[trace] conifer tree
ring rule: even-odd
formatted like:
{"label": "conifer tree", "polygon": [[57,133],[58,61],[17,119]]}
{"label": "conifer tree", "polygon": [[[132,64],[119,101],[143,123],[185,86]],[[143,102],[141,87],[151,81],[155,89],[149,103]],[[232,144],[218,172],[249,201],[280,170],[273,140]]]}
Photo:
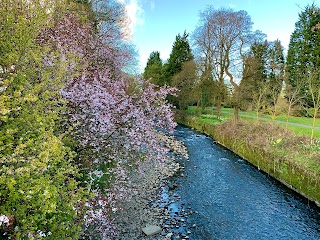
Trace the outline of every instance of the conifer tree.
{"label": "conifer tree", "polygon": [[145,80],[150,80],[150,82],[157,85],[162,86],[164,85],[164,82],[161,81],[162,63],[162,61],[160,57],[160,52],[156,51],[153,51],[150,55],[148,59],[147,64],[144,71],[143,76]]}
{"label": "conifer tree", "polygon": [[188,40],[188,35],[185,30],[182,36],[179,34],[177,35],[174,43],[173,44],[171,53],[165,68],[164,77],[165,75],[165,81],[170,85],[171,85],[172,79],[175,74],[179,73],[182,69],[183,63],[184,63],[193,59],[193,55],[192,55],[190,46]]}
{"label": "conifer tree", "polygon": [[305,95],[310,97],[305,98],[306,100],[305,104],[309,104],[312,105],[310,94],[307,93],[308,86],[307,81],[308,77],[311,73],[310,70],[320,65],[320,11],[319,7],[314,4],[308,6],[299,14],[299,18],[295,25],[295,29],[291,36],[289,45],[287,61],[287,67],[286,71],[288,75],[288,80],[290,84],[294,87],[300,85],[299,82],[303,81],[302,87],[300,93],[301,96]]}

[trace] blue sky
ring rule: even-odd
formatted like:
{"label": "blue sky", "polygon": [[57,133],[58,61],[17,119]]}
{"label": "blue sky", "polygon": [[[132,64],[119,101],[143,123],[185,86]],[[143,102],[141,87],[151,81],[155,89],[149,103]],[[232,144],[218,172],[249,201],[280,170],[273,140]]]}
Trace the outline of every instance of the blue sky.
{"label": "blue sky", "polygon": [[298,19],[298,14],[309,4],[313,2],[319,6],[320,0],[224,0],[117,0],[126,4],[128,15],[131,20],[130,28],[132,40],[139,53],[140,67],[139,71],[143,71],[149,56],[152,51],[159,51],[163,61],[167,60],[171,51],[173,43],[177,34],[182,34],[185,30],[191,34],[195,29],[199,21],[199,12],[205,9],[208,4],[217,9],[224,7],[228,7],[237,10],[246,10],[254,23],[253,30],[260,30],[267,35],[267,39],[271,41],[279,39],[284,47],[287,48],[290,38],[290,34],[293,32],[295,23]]}

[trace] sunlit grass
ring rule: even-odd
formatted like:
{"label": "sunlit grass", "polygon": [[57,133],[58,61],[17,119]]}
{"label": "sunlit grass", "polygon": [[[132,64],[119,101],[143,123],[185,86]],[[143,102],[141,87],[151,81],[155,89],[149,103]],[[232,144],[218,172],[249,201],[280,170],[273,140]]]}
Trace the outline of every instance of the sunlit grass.
{"label": "sunlit grass", "polygon": [[[198,114],[201,116],[200,121],[207,124],[214,124],[232,118],[233,112],[233,108],[222,108],[221,118],[219,120],[216,115],[216,111],[211,107],[204,110],[204,114]],[[312,128],[310,128],[312,126],[313,120],[312,118],[304,117],[297,117],[289,116],[289,123],[294,123],[306,125],[311,126],[309,127],[288,125],[288,130],[292,131],[298,135],[311,137]],[[240,119],[247,120],[256,121],[255,116],[256,118],[256,113],[252,111],[245,112],[243,111],[239,111]],[[274,123],[278,124],[284,128],[286,128],[286,124],[287,118],[285,115],[279,115],[273,120],[278,120]],[[265,119],[259,119],[263,121],[269,121],[267,120],[273,121],[272,116],[270,115],[262,114],[258,116]],[[320,129],[315,129],[314,134],[314,138],[320,139]],[[196,114],[196,107],[192,106],[188,108],[188,112],[192,114]],[[315,126],[320,128],[320,119],[316,119]],[[279,121],[283,121],[283,123],[277,122]]]}

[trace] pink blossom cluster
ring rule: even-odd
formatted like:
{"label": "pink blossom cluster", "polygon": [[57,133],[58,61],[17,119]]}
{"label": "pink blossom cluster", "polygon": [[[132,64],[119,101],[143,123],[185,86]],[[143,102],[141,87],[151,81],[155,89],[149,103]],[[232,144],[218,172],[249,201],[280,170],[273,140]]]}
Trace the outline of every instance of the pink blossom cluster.
{"label": "pink blossom cluster", "polygon": [[[116,202],[129,197],[135,191],[125,186],[129,179],[128,172],[139,165],[139,161],[163,160],[169,149],[156,137],[158,131],[167,132],[172,132],[175,126],[171,107],[166,100],[167,94],[175,94],[173,89],[166,87],[155,90],[154,85],[144,82],[135,88],[139,89],[133,93],[128,93],[128,83],[122,69],[129,62],[132,55],[124,41],[121,41],[119,32],[112,22],[107,21],[102,24],[104,31],[98,31],[91,25],[82,21],[70,13],[63,18],[54,27],[45,30],[39,39],[40,43],[54,46],[63,56],[60,60],[65,61],[69,72],[65,77],[65,86],[61,89],[61,93],[68,102],[70,107],[68,114],[69,122],[75,130],[71,133],[78,142],[79,146],[78,153],[81,161],[90,159],[91,174],[92,180],[89,185],[93,183],[95,179],[100,179],[108,174],[107,178],[110,183],[108,189],[91,189],[95,196],[85,204],[88,209],[85,219],[85,225],[87,229],[94,227],[95,232],[105,239],[113,233],[111,213],[117,209]],[[94,169],[102,164],[109,166],[108,170],[102,173]],[[54,65],[56,60],[47,58],[47,64]]]}

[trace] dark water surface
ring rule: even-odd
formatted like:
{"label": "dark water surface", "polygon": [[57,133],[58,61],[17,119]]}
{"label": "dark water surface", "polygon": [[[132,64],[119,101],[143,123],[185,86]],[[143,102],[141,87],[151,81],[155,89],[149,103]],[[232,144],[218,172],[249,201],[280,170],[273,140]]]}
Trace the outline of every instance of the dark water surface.
{"label": "dark water surface", "polygon": [[[181,160],[185,168],[184,177],[175,178],[177,187],[173,191],[179,198],[176,208],[185,209],[194,213],[188,216],[184,226],[196,224],[188,229],[190,239],[313,239],[320,239],[320,209],[316,206],[280,183],[261,172],[235,154],[216,144],[211,138],[191,130],[183,126],[178,126],[175,134],[177,138],[185,143],[189,153],[189,160]],[[171,210],[175,208],[175,203],[171,205]]]}

